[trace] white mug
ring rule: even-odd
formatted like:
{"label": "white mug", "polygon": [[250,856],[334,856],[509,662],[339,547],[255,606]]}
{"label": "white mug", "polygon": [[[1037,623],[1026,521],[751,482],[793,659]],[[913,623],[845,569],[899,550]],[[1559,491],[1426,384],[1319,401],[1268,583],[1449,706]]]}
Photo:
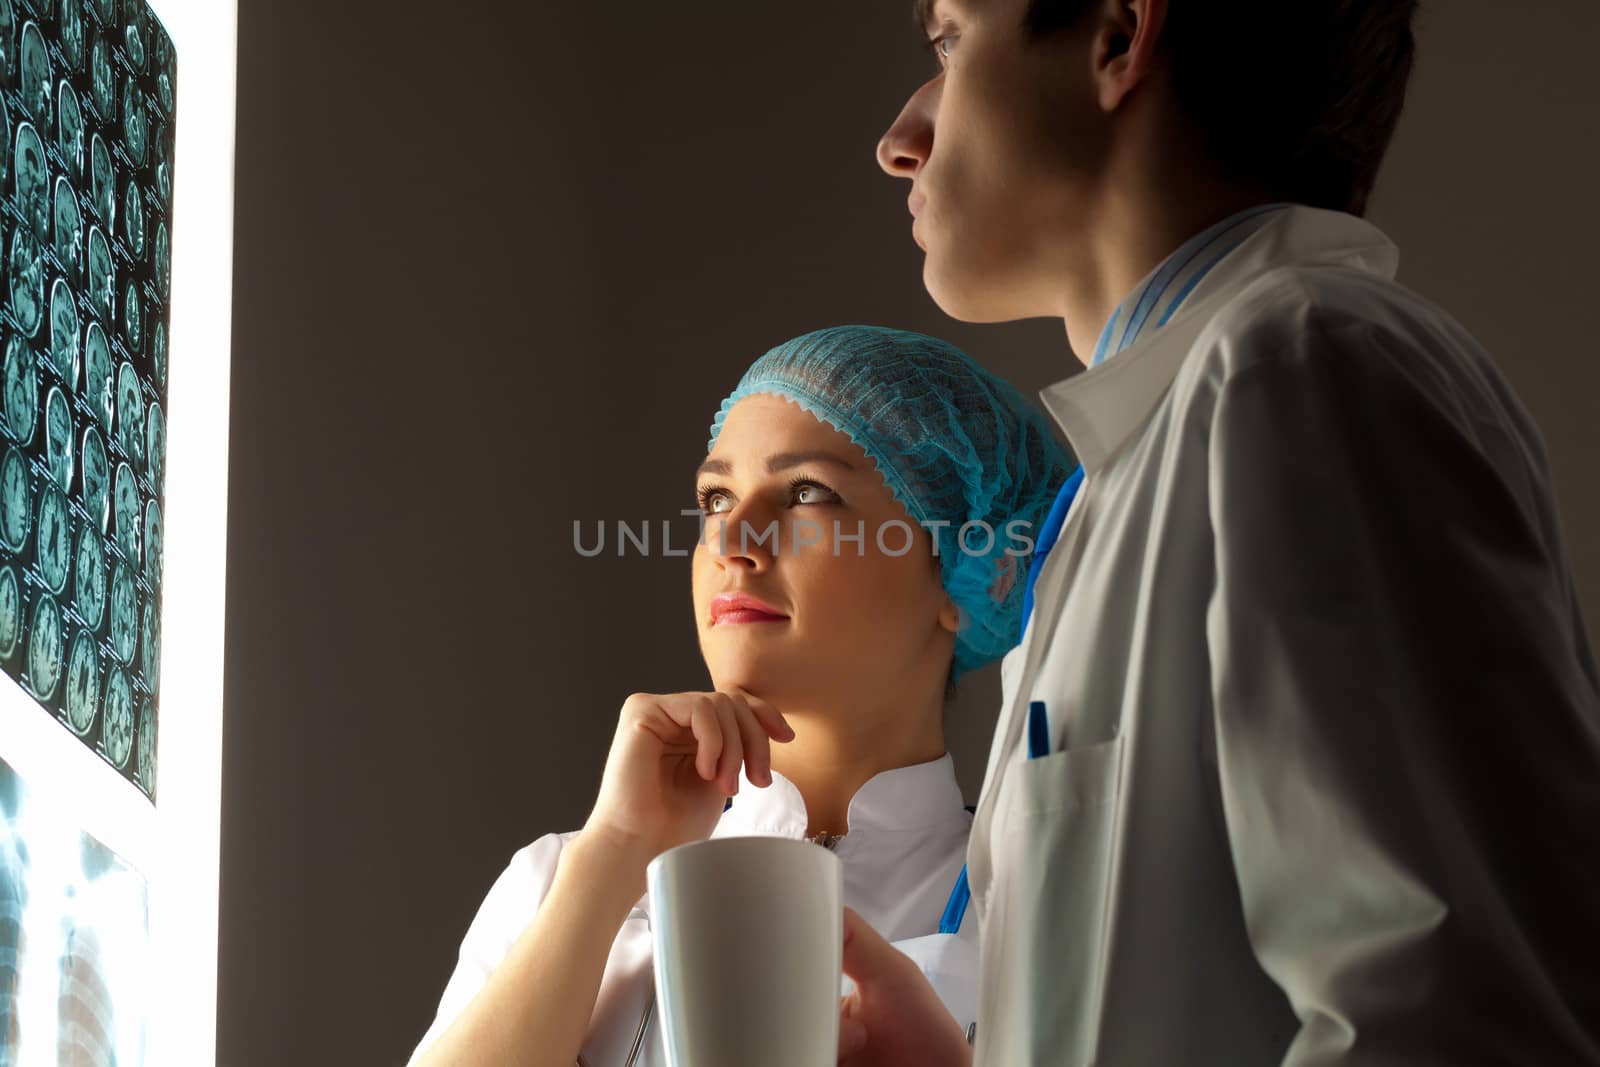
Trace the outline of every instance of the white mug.
{"label": "white mug", "polygon": [[842,869],[837,855],[809,841],[770,837],[727,837],[693,843],[661,853],[648,867],[658,1011],[672,1067],[832,1067],[836,1064],[842,957]]}

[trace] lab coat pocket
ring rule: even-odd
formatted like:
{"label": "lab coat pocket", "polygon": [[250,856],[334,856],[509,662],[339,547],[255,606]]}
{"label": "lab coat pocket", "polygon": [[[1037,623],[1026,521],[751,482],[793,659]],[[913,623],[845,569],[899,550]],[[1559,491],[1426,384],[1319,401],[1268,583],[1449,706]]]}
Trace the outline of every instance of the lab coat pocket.
{"label": "lab coat pocket", "polygon": [[1017,769],[1018,812],[1033,813],[1096,807],[1115,800],[1120,783],[1122,739],[1121,735],[1105,742],[1063,750],[1021,762]]}
{"label": "lab coat pocket", "polygon": [[1001,953],[994,966],[1008,974],[1007,987],[1027,992],[1002,1002],[987,989],[979,994],[981,1063],[1095,1063],[1104,977],[1109,885],[1116,839],[1116,816],[1122,781],[1124,743],[1121,735],[1107,742],[1053,753],[1013,765],[1001,797],[1000,830],[995,839],[995,910],[984,929],[984,954]]}

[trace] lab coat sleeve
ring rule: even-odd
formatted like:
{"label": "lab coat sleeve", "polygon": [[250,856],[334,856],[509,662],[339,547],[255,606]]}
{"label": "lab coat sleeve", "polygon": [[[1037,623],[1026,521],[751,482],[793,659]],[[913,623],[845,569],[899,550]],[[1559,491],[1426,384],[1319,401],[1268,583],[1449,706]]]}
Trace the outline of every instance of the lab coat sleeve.
{"label": "lab coat sleeve", "polygon": [[477,994],[537,912],[552,885],[562,847],[573,835],[549,834],[518,850],[488,891],[461,943],[457,963],[442,994],[436,1017],[416,1047],[408,1063],[412,1065],[447,1028]]}
{"label": "lab coat sleeve", "polygon": [[1215,586],[1206,613],[1220,810],[1253,951],[1301,1020],[1284,1065],[1600,1064],[1599,910],[1584,898],[1600,865],[1600,758],[1591,653],[1573,648],[1570,584],[1532,426],[1469,373],[1397,331],[1358,322],[1322,322],[1312,313],[1237,337],[1216,381],[1208,445]]}

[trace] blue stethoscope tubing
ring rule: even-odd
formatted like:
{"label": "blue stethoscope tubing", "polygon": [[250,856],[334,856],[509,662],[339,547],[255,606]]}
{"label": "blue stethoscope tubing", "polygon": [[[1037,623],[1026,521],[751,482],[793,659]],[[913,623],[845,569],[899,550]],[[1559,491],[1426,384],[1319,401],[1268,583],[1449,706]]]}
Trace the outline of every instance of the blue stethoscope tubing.
{"label": "blue stethoscope tubing", "polygon": [[[1059,491],[1045,520],[1031,562],[1024,589],[1022,628],[1024,633],[1032,611],[1034,586],[1042,562],[1058,538],[1071,505],[1084,480],[1085,470],[1079,465],[1068,478]],[[941,935],[958,933],[970,900],[970,888],[967,868],[964,864],[949,897],[939,928]],[[1049,753],[1049,732],[1046,706],[1044,701],[1031,701],[1030,707],[1028,739],[1030,760]]]}

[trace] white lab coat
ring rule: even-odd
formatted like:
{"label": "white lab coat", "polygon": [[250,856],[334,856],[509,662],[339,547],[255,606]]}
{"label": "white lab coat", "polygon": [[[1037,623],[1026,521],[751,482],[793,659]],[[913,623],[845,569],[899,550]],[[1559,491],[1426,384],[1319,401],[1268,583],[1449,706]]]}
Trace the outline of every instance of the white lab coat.
{"label": "white lab coat", "polygon": [[[1104,363],[1042,393],[1084,466],[1087,479],[1037,577],[1032,622],[1002,666],[1004,698],[968,859],[982,951],[976,1062],[981,1067],[1096,1064],[1102,1067],[1433,1064],[1600,1064],[1600,843],[1600,684],[1573,590],[1539,433],[1483,351],[1454,319],[1393,282],[1398,251],[1375,227],[1348,215],[1295,207],[1279,213],[1210,272],[1171,321]],[[1031,700],[1047,703],[1050,754],[1027,760],[1026,723]]]}
{"label": "white lab coat", "polygon": [[[964,861],[972,815],[965,809],[950,755],[934,761],[880,773],[861,786],[848,809],[849,832],[833,846],[842,863],[844,903],[858,911],[875,929],[918,962],[963,1028],[976,1018],[977,926],[969,914],[959,935],[939,935],[940,921]],[[445,989],[436,1018],[419,1044],[413,1062],[471,1000],[533,917],[551,886],[560,852],[576,833],[546,835],[516,853],[487,895],[462,942],[459,961]],[[623,1067],[653,991],[650,900],[646,894],[627,917],[613,945],[581,1055],[586,1067]],[[712,837],[764,835],[803,839],[808,823],[803,798],[792,783],[775,772],[773,785],[762,790],[743,778],[733,805],[719,820]],[[667,1060],[659,1023],[652,1022],[638,1064],[665,1067]]]}

